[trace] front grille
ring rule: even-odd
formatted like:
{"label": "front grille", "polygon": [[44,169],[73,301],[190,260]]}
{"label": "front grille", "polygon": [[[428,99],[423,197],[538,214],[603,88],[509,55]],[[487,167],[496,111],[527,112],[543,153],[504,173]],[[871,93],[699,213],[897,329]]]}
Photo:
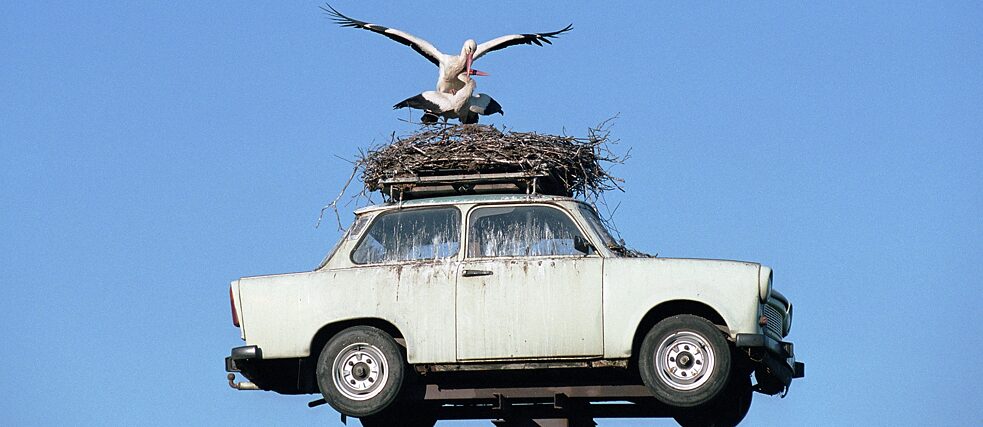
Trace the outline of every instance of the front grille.
{"label": "front grille", "polygon": [[780,312],[779,309],[769,304],[765,304],[763,307],[763,312],[767,319],[766,329],[779,337],[783,337],[784,313]]}

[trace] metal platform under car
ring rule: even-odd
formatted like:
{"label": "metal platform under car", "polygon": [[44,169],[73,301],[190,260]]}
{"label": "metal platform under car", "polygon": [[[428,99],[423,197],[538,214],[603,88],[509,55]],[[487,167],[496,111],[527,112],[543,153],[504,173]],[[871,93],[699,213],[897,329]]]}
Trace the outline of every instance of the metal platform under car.
{"label": "metal platform under car", "polygon": [[[672,418],[677,415],[668,407],[654,398],[647,386],[627,382],[616,373],[607,385],[591,385],[593,372],[579,371],[586,374],[578,381],[556,386],[545,385],[544,378],[532,373],[522,380],[505,387],[482,387],[481,380],[440,384],[421,384],[415,397],[400,402],[394,412],[389,414],[385,420],[359,420],[372,426],[388,425],[396,418],[402,427],[433,427],[438,421],[461,420],[487,420],[496,427],[583,427],[596,426],[595,418]],[[235,374],[229,372],[228,379],[230,387],[240,390],[260,390],[253,382],[235,382]],[[308,403],[312,409],[327,404],[321,397]],[[341,414],[342,424],[348,425],[349,417]],[[620,370],[604,370],[608,373],[620,372]]]}
{"label": "metal platform under car", "polygon": [[[669,418],[673,416],[668,408],[654,398],[646,387],[641,385],[488,388],[452,389],[442,388],[432,384],[427,386],[424,400],[411,404],[414,409],[426,411],[434,416],[431,420],[488,420],[496,427],[587,427],[596,426],[595,418]],[[311,401],[312,407],[321,404],[324,400]],[[347,424],[347,416],[341,415],[341,421]]]}
{"label": "metal platform under car", "polygon": [[429,385],[426,400],[441,403],[436,412],[438,420],[490,419],[493,425],[501,427],[573,427],[596,426],[595,418],[638,418],[671,417],[668,409],[654,398],[646,387],[639,385],[506,388],[500,389],[440,389],[436,386]]}

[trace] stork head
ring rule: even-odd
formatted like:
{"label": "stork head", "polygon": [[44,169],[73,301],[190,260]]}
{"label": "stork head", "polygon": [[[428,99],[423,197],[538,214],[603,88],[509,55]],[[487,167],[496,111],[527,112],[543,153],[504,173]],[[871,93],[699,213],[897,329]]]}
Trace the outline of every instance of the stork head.
{"label": "stork head", "polygon": [[474,75],[483,76],[487,76],[488,74],[478,70],[472,69],[473,57],[477,47],[476,42],[472,39],[466,40],[462,49],[462,53],[461,55],[465,57],[466,61],[466,71],[469,76]]}
{"label": "stork head", "polygon": [[461,53],[462,56],[467,56],[472,54],[476,51],[477,47],[475,40],[469,39],[464,42]]}

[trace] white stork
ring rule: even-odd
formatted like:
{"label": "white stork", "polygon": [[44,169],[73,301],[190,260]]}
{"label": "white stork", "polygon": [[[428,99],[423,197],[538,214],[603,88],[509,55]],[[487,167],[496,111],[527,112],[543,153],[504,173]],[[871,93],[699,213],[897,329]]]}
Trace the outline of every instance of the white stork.
{"label": "white stork", "polygon": [[[520,34],[505,35],[480,44],[471,39],[466,40],[459,55],[451,55],[443,53],[433,46],[430,42],[400,30],[353,19],[342,14],[328,4],[321,7],[334,21],[343,27],[359,28],[378,33],[402,44],[409,46],[439,67],[439,75],[437,83],[437,92],[453,94],[465,86],[458,77],[460,73],[465,71],[467,59],[469,55],[475,60],[490,52],[521,44],[544,46],[543,43],[552,44],[551,39],[572,29],[572,23],[559,31],[542,33]],[[480,71],[472,70],[474,75],[486,75]]]}
{"label": "white stork", "polygon": [[458,74],[457,79],[462,85],[462,89],[452,94],[435,91],[427,91],[396,104],[393,109],[410,108],[424,110],[425,113],[421,120],[424,123],[435,123],[438,117],[446,119],[456,118],[465,124],[477,123],[479,115],[504,114],[499,103],[488,95],[481,93],[473,95],[476,83],[470,76],[477,73],[470,66],[472,59],[470,54],[466,56],[465,70]]}

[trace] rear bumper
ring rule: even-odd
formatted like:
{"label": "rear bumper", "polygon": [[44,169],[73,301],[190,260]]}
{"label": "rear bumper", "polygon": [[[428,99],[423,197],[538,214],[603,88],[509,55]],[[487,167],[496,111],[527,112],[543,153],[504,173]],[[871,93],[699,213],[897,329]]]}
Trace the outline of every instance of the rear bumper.
{"label": "rear bumper", "polygon": [[262,360],[262,351],[258,346],[252,345],[254,346],[248,346],[236,347],[231,350],[231,355],[225,358],[225,367],[227,372],[240,372],[241,370],[239,363],[242,361],[251,360]]}
{"label": "rear bumper", "polygon": [[775,394],[787,390],[793,379],[804,377],[805,363],[795,360],[794,345],[789,342],[778,341],[771,337],[763,334],[738,334],[735,343],[736,347],[746,350],[752,362],[756,362],[755,371],[759,391],[768,394]]}

